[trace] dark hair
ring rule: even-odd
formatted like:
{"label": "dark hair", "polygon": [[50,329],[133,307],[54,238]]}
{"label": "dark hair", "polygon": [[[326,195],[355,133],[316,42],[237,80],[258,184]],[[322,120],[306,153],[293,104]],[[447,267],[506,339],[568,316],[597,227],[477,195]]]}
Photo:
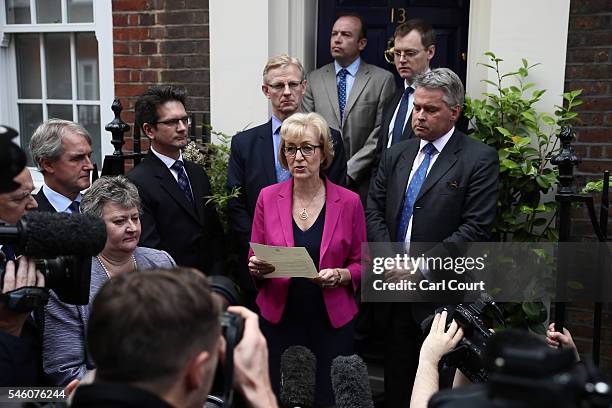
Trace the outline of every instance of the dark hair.
{"label": "dark hair", "polygon": [[107,282],[98,293],[94,300],[87,331],[88,345],[97,368],[96,377],[103,381],[138,383],[161,389],[171,386],[187,361],[201,351],[213,351],[220,335],[219,304],[214,300],[207,278],[197,270],[188,268],[174,268],[165,270],[157,269],[125,273]]}
{"label": "dark hair", "polygon": [[153,126],[157,126],[155,124],[159,119],[157,108],[167,102],[176,101],[182,103],[184,107],[186,104],[186,90],[172,86],[153,86],[138,98],[135,105],[135,126],[142,130],[142,126],[144,123],[148,123]]}
{"label": "dark hair", "polygon": [[359,39],[366,38],[367,34],[367,27],[362,18],[358,13],[351,11],[340,11],[336,16],[336,21],[342,17],[352,17],[357,18],[360,22],[361,28],[359,32]]}
{"label": "dark hair", "polygon": [[412,31],[415,30],[421,34],[422,45],[426,48],[436,44],[436,35],[434,30],[432,26],[427,22],[421,19],[410,19],[396,27],[393,38],[402,37],[408,34]]}

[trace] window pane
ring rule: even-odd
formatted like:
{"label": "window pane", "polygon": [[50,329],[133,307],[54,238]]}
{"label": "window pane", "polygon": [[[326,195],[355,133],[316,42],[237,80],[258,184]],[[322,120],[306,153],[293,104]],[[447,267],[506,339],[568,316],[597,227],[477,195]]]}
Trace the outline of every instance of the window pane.
{"label": "window pane", "polygon": [[36,128],[43,122],[42,105],[38,104],[19,104],[20,137],[21,148],[25,151],[28,159],[28,165],[33,166],[34,165],[28,148],[31,137]]}
{"label": "window pane", "polygon": [[72,121],[73,119],[72,105],[48,104],[48,118],[55,118],[67,120]]}
{"label": "window pane", "polygon": [[54,99],[72,99],[70,51],[70,34],[66,33],[55,33],[51,34],[45,34],[46,65],[47,85],[47,98]]}
{"label": "window pane", "polygon": [[18,90],[18,97],[24,99],[39,99],[42,97],[41,82],[41,68],[40,59],[39,34],[20,34],[15,36],[15,41],[17,64]]}
{"label": "window pane", "polygon": [[30,0],[7,0],[5,5],[7,24],[31,24],[30,4]]}
{"label": "window pane", "polygon": [[97,41],[93,33],[78,33],[76,37],[77,63],[77,81],[78,99],[83,100],[99,100],[98,57],[98,50]]}
{"label": "window pane", "polygon": [[61,10],[61,0],[36,0],[36,5],[37,23],[51,23],[60,24],[62,23]]}
{"label": "window pane", "polygon": [[81,105],[78,108],[78,123],[85,127],[92,139],[92,161],[98,164],[98,169],[102,170],[101,151],[100,122],[100,110],[99,106]]}
{"label": "window pane", "polygon": [[67,0],[68,12],[68,23],[84,23],[93,22],[93,0]]}

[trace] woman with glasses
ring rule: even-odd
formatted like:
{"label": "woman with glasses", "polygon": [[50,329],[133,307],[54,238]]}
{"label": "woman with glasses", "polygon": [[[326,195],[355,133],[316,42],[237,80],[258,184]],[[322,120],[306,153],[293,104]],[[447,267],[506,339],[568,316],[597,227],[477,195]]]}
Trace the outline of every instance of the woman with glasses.
{"label": "woman with glasses", "polygon": [[280,131],[281,137],[279,157],[282,166],[288,169],[292,176],[289,180],[264,188],[259,195],[254,215],[251,242],[276,246],[305,247],[319,272],[317,279],[295,278],[266,278],[265,275],[274,271],[274,266],[250,254],[249,268],[258,289],[257,303],[261,313],[261,328],[267,339],[270,352],[270,373],[275,392],[280,393],[280,356],[291,345],[301,345],[310,349],[317,357],[316,391],[315,406],[333,406],[334,401],[330,377],[331,362],[337,355],[352,355],[354,323],[357,307],[354,297],[359,289],[361,278],[361,245],[366,239],[364,212],[358,195],[325,179],[321,173],[332,161],[334,152],[328,125],[320,115],[297,113],[284,120]]}

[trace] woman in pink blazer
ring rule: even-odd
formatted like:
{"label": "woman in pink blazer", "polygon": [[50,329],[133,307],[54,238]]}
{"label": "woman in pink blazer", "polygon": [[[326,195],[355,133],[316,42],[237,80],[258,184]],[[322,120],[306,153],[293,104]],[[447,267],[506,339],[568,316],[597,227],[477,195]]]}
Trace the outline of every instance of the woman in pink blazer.
{"label": "woman in pink blazer", "polygon": [[323,178],[320,170],[326,168],[333,160],[333,148],[328,125],[320,115],[296,113],[282,123],[279,157],[281,164],[291,172],[292,177],[288,180],[262,189],[257,202],[252,229],[252,242],[277,246],[301,246],[306,248],[319,272],[317,279],[295,278],[265,278],[266,274],[273,271],[274,267],[250,254],[249,268],[258,289],[257,303],[261,313],[261,327],[267,339],[270,352],[270,373],[275,391],[279,393],[280,357],[286,348],[293,345],[302,345],[310,349],[317,358],[316,393],[315,403],[319,406],[335,405],[330,378],[331,360],[339,355],[353,354],[354,318],[358,310],[354,298],[361,283],[361,246],[366,240],[364,212],[358,195]]}

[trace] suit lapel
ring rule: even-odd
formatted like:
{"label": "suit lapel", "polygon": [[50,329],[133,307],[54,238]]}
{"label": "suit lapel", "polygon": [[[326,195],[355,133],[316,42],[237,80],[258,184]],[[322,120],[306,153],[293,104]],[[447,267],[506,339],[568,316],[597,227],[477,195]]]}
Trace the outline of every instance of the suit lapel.
{"label": "suit lapel", "polygon": [[[208,199],[205,196],[205,192],[203,189],[205,182],[203,179],[201,172],[196,171],[197,164],[185,161],[185,168],[187,172],[189,178],[194,198],[194,206],[192,206],[186,200],[185,202],[191,209],[195,206],[195,210],[199,219],[202,224],[206,216],[204,216],[205,204]],[[213,192],[209,192],[210,195]]]}
{"label": "suit lapel", "polygon": [[[338,94],[335,69],[333,62],[325,67],[324,84],[325,89],[327,93],[331,105],[338,124],[342,123],[341,122],[339,112]],[[329,125],[333,127],[333,123]],[[347,110],[345,106],[345,112]]]}
{"label": "suit lapel", "polygon": [[370,79],[370,70],[368,64],[362,61],[358,70],[346,104],[344,117],[347,117],[351,109],[354,105],[357,99],[363,90]]}
{"label": "suit lapel", "polygon": [[258,152],[251,152],[262,159],[261,165],[264,167],[264,171],[269,185],[277,183],[276,171],[274,153],[274,145],[272,137],[272,119],[267,124],[263,126],[259,135],[260,140]]}
{"label": "suit lapel", "polygon": [[56,209],[53,207],[44,193],[42,187],[41,187],[39,191],[35,196],[35,200],[37,201],[38,206],[36,210],[40,211],[51,212],[56,212]]}
{"label": "suit lapel", "polygon": [[342,201],[337,189],[337,187],[330,183],[331,182],[326,178],[326,191],[327,195],[326,200],[326,209],[324,227],[322,237],[319,263],[321,263],[333,237],[337,223],[342,214]]}
{"label": "suit lapel", "polygon": [[457,159],[456,153],[461,149],[461,142],[460,135],[455,131],[435,162],[425,179],[418,196],[417,200],[429,191],[448,170],[456,163]]}
{"label": "suit lapel", "polygon": [[400,141],[408,140],[414,136],[413,134],[412,123],[412,111],[405,126],[402,134],[400,138]]}
{"label": "suit lapel", "polygon": [[287,246],[292,247],[294,246],[293,228],[292,221],[292,194],[293,180],[291,177],[290,181],[285,182],[284,187],[278,191],[277,208],[282,230]]}
{"label": "suit lapel", "polygon": [[[166,191],[171,198],[198,222],[202,222],[196,213],[194,206],[188,202],[184,194],[180,189],[177,182],[174,178],[170,171],[162,161],[154,154],[150,152],[147,159],[150,160],[154,170],[154,175],[158,180],[162,189]],[[196,204],[202,202],[204,196],[200,195],[197,199],[195,196],[197,191],[193,191]],[[190,181],[193,190],[195,182],[190,175]]]}

